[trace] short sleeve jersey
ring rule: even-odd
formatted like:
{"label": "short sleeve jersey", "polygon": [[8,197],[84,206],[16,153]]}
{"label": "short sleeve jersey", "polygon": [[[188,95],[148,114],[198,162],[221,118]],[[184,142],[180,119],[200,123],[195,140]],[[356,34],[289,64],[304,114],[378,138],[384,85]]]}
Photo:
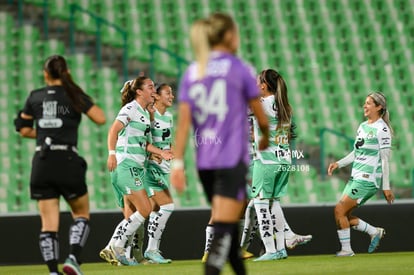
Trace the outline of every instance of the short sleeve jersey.
{"label": "short sleeve jersey", "polygon": [[140,104],[135,100],[134,100],[122,107],[116,119],[120,121],[125,127],[119,132],[116,147],[116,156],[118,164],[127,161],[132,164],[130,165],[144,167],[145,162],[147,155],[146,147],[151,138],[150,117],[148,111],[142,108]]}
{"label": "short sleeve jersey", "polygon": [[[273,95],[266,97],[261,99],[262,106],[269,122],[269,145],[266,149],[261,151],[257,151],[257,157],[262,163],[267,164],[291,164],[291,158],[289,142],[288,136],[290,131],[290,127],[291,125],[287,123],[283,124],[278,129],[277,111],[275,108],[275,99]],[[255,120],[255,135],[256,147],[261,137],[261,133]]]}
{"label": "short sleeve jersey", "polygon": [[241,161],[249,165],[249,152],[248,148],[249,136],[248,120],[246,116],[249,100],[259,97],[259,92],[256,84],[255,73],[251,68],[234,55],[221,52],[212,52],[207,65],[205,78],[197,81],[197,68],[196,63],[191,64],[182,78],[179,95],[179,101],[188,103],[191,109],[193,130],[194,130],[193,140],[196,148],[198,169],[217,169],[234,167]]}
{"label": "short sleeve jersey", "polygon": [[[81,113],[77,112],[73,107],[69,97],[63,86],[47,86],[42,88],[32,91],[26,101],[23,111],[24,113],[33,117],[36,122],[36,144],[41,145],[44,141],[46,137],[50,137],[53,144],[59,144],[77,146],[78,138],[78,128],[81,121]],[[83,113],[87,113],[89,109],[94,105],[90,98],[85,94],[81,94],[83,104],[82,111]]]}
{"label": "short sleeve jersey", "polygon": [[[167,111],[163,114],[160,114],[157,109],[154,114],[154,120],[151,124],[152,144],[160,149],[165,150],[171,149],[172,137],[173,117],[171,113]],[[159,166],[160,169],[165,173],[170,173],[170,161],[163,160],[160,164],[152,159],[150,162],[155,165]]]}
{"label": "short sleeve jersey", "polygon": [[380,187],[382,180],[382,170],[380,153],[380,149],[391,148],[391,135],[390,130],[386,123],[380,117],[376,122],[369,124],[366,122],[361,123],[358,129],[356,139],[354,145],[355,158],[352,167],[352,175],[353,179],[369,181],[375,183],[377,187]]}

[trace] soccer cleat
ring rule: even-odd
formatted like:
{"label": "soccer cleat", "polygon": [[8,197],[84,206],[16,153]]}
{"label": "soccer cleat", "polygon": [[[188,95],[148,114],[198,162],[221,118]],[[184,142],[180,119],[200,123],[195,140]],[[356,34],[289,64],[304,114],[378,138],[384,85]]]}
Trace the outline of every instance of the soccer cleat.
{"label": "soccer cleat", "polygon": [[201,258],[202,263],[206,263],[208,258],[209,252],[205,252],[203,255],[202,260]]}
{"label": "soccer cleat", "polygon": [[311,241],[312,239],[312,235],[301,235],[295,234],[294,237],[290,238],[291,239],[286,239],[286,247],[289,249],[294,249],[296,246],[305,244]]}
{"label": "soccer cleat", "polygon": [[161,255],[159,250],[152,250],[144,252],[144,256],[145,258],[152,261],[152,262],[160,264],[164,264],[171,263],[171,259],[166,259]]}
{"label": "soccer cleat", "polygon": [[65,262],[63,266],[63,272],[67,275],[81,275],[83,274],[80,269],[79,265],[76,261],[69,257],[68,257]]}
{"label": "soccer cleat", "polygon": [[106,261],[112,265],[118,266],[118,260],[116,258],[114,253],[111,248],[107,249],[105,248],[101,250],[99,254],[100,258]]}
{"label": "soccer cleat", "polygon": [[287,259],[288,257],[288,255],[286,249],[282,249],[278,251],[277,250],[278,258],[279,259]]}
{"label": "soccer cleat", "polygon": [[336,253],[337,258],[338,257],[350,257],[355,255],[353,251],[351,251],[353,250],[349,251],[342,250]]}
{"label": "soccer cleat", "polygon": [[279,256],[278,252],[273,252],[275,253],[266,253],[261,256],[260,257],[253,260],[254,261],[267,261],[280,259],[278,258],[278,254]]}
{"label": "soccer cleat", "polygon": [[[249,252],[245,249],[241,249],[242,259],[248,259],[254,257],[254,254]],[[203,257],[204,259],[204,256]]]}
{"label": "soccer cleat", "polygon": [[117,260],[119,266],[119,264],[127,266],[134,266],[139,265],[138,262],[134,259],[128,259],[125,254],[125,248],[119,247],[111,247],[111,248],[114,253],[115,257]]}
{"label": "soccer cleat", "polygon": [[385,234],[385,230],[383,228],[377,227],[377,233],[373,236],[371,238],[371,242],[368,249],[368,253],[372,253],[373,252],[378,248],[380,241],[384,236]]}

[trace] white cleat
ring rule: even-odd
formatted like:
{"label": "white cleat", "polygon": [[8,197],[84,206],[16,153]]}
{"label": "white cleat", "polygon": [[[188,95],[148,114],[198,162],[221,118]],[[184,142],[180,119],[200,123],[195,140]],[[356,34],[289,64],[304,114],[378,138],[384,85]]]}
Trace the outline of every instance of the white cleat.
{"label": "white cleat", "polygon": [[355,255],[356,254],[352,251],[353,250],[349,251],[342,250],[336,253],[337,258],[338,257],[350,257]]}
{"label": "white cleat", "polygon": [[299,245],[303,245],[311,241],[312,239],[312,235],[301,235],[295,234],[294,237],[290,238],[291,239],[286,239],[286,247],[289,249],[293,249],[297,246]]}

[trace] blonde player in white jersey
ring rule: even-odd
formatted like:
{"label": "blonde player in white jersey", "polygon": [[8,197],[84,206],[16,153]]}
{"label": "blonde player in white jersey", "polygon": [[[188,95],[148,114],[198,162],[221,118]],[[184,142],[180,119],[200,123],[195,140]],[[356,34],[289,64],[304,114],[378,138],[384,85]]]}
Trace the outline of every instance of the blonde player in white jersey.
{"label": "blonde player in white jersey", "polygon": [[335,169],[344,167],[352,163],[352,171],[351,178],[344,189],[342,197],[335,207],[335,218],[338,230],[337,231],[342,249],[335,254],[338,256],[353,256],[354,253],[351,247],[350,236],[350,228],[369,234],[371,238],[371,242],[368,248],[368,252],[372,253],[378,246],[385,233],[383,228],[373,226],[352,214],[353,210],[362,205],[369,199],[376,194],[377,190],[382,187],[383,193],[386,200],[390,205],[394,200],[394,195],[390,188],[389,175],[389,163],[391,147],[392,129],[390,122],[385,96],[382,93],[376,92],[368,95],[363,106],[364,115],[367,119],[365,122],[361,123],[358,129],[353,151],[342,159],[329,165],[328,170],[328,175],[332,175],[332,173]]}

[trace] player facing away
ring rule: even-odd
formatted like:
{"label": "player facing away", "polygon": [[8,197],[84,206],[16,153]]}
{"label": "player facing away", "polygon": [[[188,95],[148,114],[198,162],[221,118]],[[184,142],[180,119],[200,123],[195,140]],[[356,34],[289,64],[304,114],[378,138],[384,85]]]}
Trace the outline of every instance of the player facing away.
{"label": "player facing away", "polygon": [[376,194],[377,190],[382,187],[383,193],[386,200],[390,205],[394,200],[394,195],[390,187],[389,176],[389,165],[392,135],[393,131],[391,126],[385,96],[381,93],[375,92],[368,95],[363,106],[364,116],[368,119],[359,125],[353,151],[342,159],[329,165],[328,170],[328,175],[332,175],[332,173],[335,169],[344,167],[352,163],[352,168],[351,177],[344,190],[340,201],[336,204],[334,213],[338,230],[337,231],[342,250],[336,253],[336,256],[353,256],[354,253],[351,247],[350,228],[369,234],[372,239],[368,248],[369,253],[374,252],[385,234],[385,229],[373,226],[352,214],[353,209],[361,206],[369,199]]}
{"label": "player facing away", "polygon": [[[77,135],[82,113],[86,114],[95,124],[105,124],[105,117],[103,111],[93,103],[91,98],[73,81],[64,57],[55,54],[47,59],[43,69],[46,86],[31,92],[22,111],[15,120],[16,129],[24,137],[36,139],[36,151],[33,157],[30,185],[31,198],[37,201],[41,219],[41,231],[39,237],[39,245],[43,259],[47,265],[50,273],[54,275],[61,274],[58,270],[59,250],[59,240],[58,236],[59,222],[59,205],[61,195],[70,206],[73,220],[69,232],[70,253],[63,266],[63,271],[67,274],[82,274],[80,267],[80,256],[89,234],[89,201],[86,180],[86,173],[87,165],[84,159],[78,155],[77,148],[78,139]],[[32,128],[35,120],[37,126]]]}
{"label": "player facing away", "polygon": [[214,13],[208,17],[197,21],[193,25],[191,31],[191,39],[197,62],[192,63],[187,69],[182,79],[179,96],[178,129],[173,147],[175,158],[171,165],[171,183],[179,192],[185,189],[185,181],[183,157],[191,125],[193,126],[196,149],[197,169],[206,194],[212,205],[212,212],[214,227],[214,235],[210,252],[205,267],[205,274],[219,274],[228,259],[236,274],[247,274],[240,253],[240,248],[238,238],[238,222],[241,215],[246,198],[246,177],[249,160],[248,144],[249,136],[248,123],[246,116],[248,105],[256,116],[260,127],[264,134],[259,144],[259,149],[267,148],[268,141],[268,125],[259,100],[259,94],[255,81],[254,72],[243,62],[235,56],[239,43],[239,37],[237,27],[233,19],[229,15],[221,13]]}
{"label": "player facing away", "polygon": [[[174,205],[173,200],[169,191],[170,183],[170,161],[157,157],[150,159],[147,163],[145,178],[145,182],[148,186],[150,200],[153,210],[150,215],[148,226],[148,245],[144,255],[147,259],[153,262],[162,264],[171,262],[171,259],[165,259],[161,254],[159,248],[163,232],[170,216],[174,210]],[[160,84],[156,90],[153,117],[151,124],[152,144],[160,149],[167,150],[171,149],[173,125],[173,115],[166,109],[172,106],[174,97],[172,89],[168,84]]]}
{"label": "player facing away", "polygon": [[144,181],[145,162],[147,156],[147,152],[158,154],[164,159],[172,159],[171,153],[160,149],[154,146],[150,142],[150,117],[149,113],[146,109],[148,105],[153,103],[155,91],[153,81],[146,77],[138,77],[131,83],[127,83],[122,94],[122,107],[110,129],[108,135],[108,146],[109,154],[107,164],[108,169],[111,173],[111,178],[118,205],[123,209],[125,219],[118,224],[112,237],[111,243],[110,247],[117,261],[124,265],[137,265],[136,259],[128,259],[126,253],[126,246],[127,242],[135,233],[149,215],[151,207],[147,194],[147,187]]}
{"label": "player facing away", "polygon": [[[249,166],[248,187],[248,197],[250,200],[246,208],[244,216],[244,225],[240,245],[242,249],[243,254],[243,258],[248,258],[253,257],[253,254],[247,251],[250,244],[254,237],[259,226],[257,217],[256,212],[254,206],[254,202],[251,190],[252,179],[254,164],[254,162],[257,158],[256,148],[254,142],[254,118],[250,113],[248,117],[250,128],[250,154],[251,162]],[[284,235],[286,243],[286,247],[289,249],[294,249],[296,246],[301,245],[308,243],[312,239],[312,235],[300,235],[293,232],[285,219],[284,231]],[[273,223],[275,217],[272,215]]]}
{"label": "player facing away", "polygon": [[[289,153],[290,141],[295,138],[294,127],[292,123],[292,109],[288,100],[286,83],[279,73],[272,69],[268,69],[261,72],[258,78],[258,85],[262,94],[262,105],[269,122],[269,147],[264,150],[257,150],[256,154],[257,158],[254,162],[252,181],[252,195],[259,225],[259,229],[266,253],[259,257],[254,261],[276,260],[287,258],[287,253],[285,247],[285,238],[284,234],[285,224],[285,218],[280,203],[280,198],[286,194],[289,174],[289,165],[291,165],[291,158]],[[261,135],[260,131],[255,127],[255,140],[258,140]],[[274,229],[276,232],[276,246],[275,246],[273,233]]]}

